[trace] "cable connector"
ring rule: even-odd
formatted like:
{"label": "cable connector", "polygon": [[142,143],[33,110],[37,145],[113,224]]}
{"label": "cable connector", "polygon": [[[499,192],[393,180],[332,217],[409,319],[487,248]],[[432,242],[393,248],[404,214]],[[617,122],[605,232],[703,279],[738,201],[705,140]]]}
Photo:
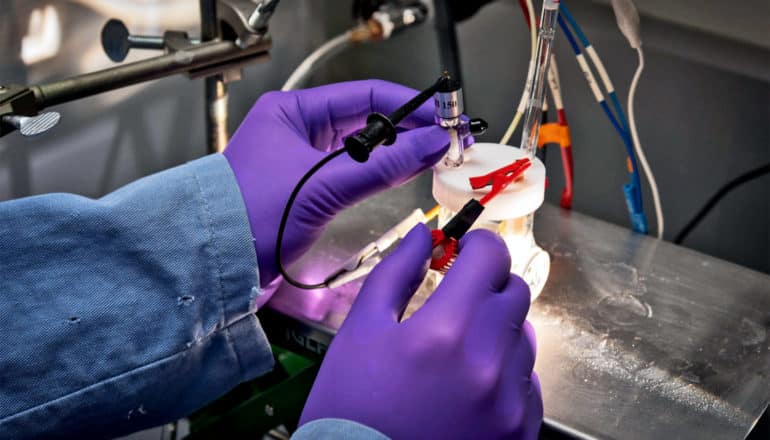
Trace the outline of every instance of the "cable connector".
{"label": "cable connector", "polygon": [[417,2],[408,6],[403,6],[396,4],[387,3],[383,5],[376,11],[372,14],[371,19],[377,22],[382,30],[382,38],[386,39],[390,38],[393,33],[412,26],[422,23],[427,19],[428,13],[427,6],[421,2]]}
{"label": "cable connector", "polygon": [[632,0],[610,0],[615,14],[618,27],[628,41],[632,48],[637,49],[642,45],[640,30],[640,18],[637,9]]}
{"label": "cable connector", "polygon": [[632,184],[624,184],[623,190],[628,209],[630,215],[632,230],[635,232],[643,234],[648,234],[649,230],[648,223],[642,207],[642,199],[641,188]]}

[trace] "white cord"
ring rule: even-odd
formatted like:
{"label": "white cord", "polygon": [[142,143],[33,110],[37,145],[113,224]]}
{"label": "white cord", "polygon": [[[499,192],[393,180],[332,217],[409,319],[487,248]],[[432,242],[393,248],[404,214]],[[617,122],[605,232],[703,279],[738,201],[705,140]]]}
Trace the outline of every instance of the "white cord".
{"label": "white cord", "polygon": [[657,235],[659,239],[663,239],[664,225],[664,221],[659,193],[656,181],[646,158],[640,142],[637,130],[634,109],[634,105],[635,95],[639,80],[644,68],[644,60],[642,48],[638,46],[637,50],[639,62],[638,66],[631,83],[628,98],[628,108],[630,129],[637,158],[641,164],[651,189],[655,209],[657,226],[658,226]]}
{"label": "white cord", "polygon": [[537,48],[537,34],[535,14],[533,0],[526,0],[526,4],[528,9],[528,17],[531,41],[531,59],[534,60]]}
{"label": "white cord", "polygon": [[561,92],[560,78],[558,68],[554,54],[551,54],[551,60],[549,66],[548,76],[547,79],[549,84],[549,88],[555,107],[557,111],[563,109],[563,100]]}
{"label": "white cord", "polygon": [[531,43],[531,54],[526,83],[514,117],[500,141],[501,144],[507,144],[514,133],[523,115],[526,106],[527,92],[529,89],[529,85],[533,78],[534,67],[537,47],[537,31],[535,21],[534,6],[532,0],[527,0],[526,3],[528,11],[528,15]]}
{"label": "white cord", "polygon": [[303,61],[294,71],[290,76],[281,89],[283,91],[293,90],[300,86],[306,78],[322,60],[331,56],[348,46],[352,42],[351,37],[351,31],[348,31],[329,40],[313,52],[307,57]]}

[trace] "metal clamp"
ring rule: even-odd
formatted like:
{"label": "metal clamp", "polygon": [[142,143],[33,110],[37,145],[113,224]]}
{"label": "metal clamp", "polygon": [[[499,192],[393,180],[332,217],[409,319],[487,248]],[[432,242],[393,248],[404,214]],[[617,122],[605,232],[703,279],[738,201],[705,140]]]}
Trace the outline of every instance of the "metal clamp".
{"label": "metal clamp", "polygon": [[[207,29],[218,28],[222,33],[203,32],[206,41],[191,40],[185,32],[167,31],[162,37],[131,35],[125,25],[120,20],[110,20],[104,27],[101,34],[103,48],[110,59],[117,62],[124,61],[130,49],[151,49],[165,51],[163,55],[94,72],[84,74],[51,83],[31,86],[0,86],[0,137],[17,129],[24,135],[40,134],[57,123],[59,119],[58,114],[38,115],[45,108],[131,85],[177,74],[187,74],[191,79],[218,76],[217,89],[224,89],[223,83],[240,79],[243,66],[268,58],[271,44],[267,31],[267,22],[277,4],[278,0],[263,0],[260,4],[247,0],[210,0],[212,14],[202,14],[202,21]],[[216,121],[227,121],[219,115]],[[214,9],[219,13],[218,17],[213,13]]]}
{"label": "metal clamp", "polygon": [[[250,0],[217,0],[216,5],[216,13],[225,36],[230,35],[239,47],[244,48],[259,43],[264,37],[267,32],[267,23],[279,1],[275,0],[266,0],[256,5]],[[101,33],[102,47],[109,58],[115,62],[123,62],[131,49],[139,49],[160,50],[168,52],[173,52],[184,49],[192,45],[199,44],[200,40],[189,38],[185,32],[175,31],[169,31],[160,36],[131,35],[123,22],[117,19],[110,19],[104,26]]]}
{"label": "metal clamp", "polygon": [[267,33],[267,23],[279,1],[277,0],[265,0],[256,6],[251,0],[218,0],[216,6],[216,13],[222,27],[222,32],[224,36],[232,35],[236,44],[240,47],[244,48],[257,43],[261,41]]}

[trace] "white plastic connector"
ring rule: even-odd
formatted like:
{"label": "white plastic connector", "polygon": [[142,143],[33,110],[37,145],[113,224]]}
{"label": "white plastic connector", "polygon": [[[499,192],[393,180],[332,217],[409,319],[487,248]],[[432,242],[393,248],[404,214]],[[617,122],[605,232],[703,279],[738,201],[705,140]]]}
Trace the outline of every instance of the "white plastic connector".
{"label": "white plastic connector", "polygon": [[637,49],[642,45],[640,30],[640,18],[637,9],[632,0],[611,0],[612,5],[616,18],[617,23],[619,28],[628,41],[632,48]]}

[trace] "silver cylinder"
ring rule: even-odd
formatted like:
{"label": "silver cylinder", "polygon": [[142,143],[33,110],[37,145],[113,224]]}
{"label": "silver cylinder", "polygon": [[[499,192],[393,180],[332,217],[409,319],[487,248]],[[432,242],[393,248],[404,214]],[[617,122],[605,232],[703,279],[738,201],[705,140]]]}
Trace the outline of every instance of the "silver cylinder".
{"label": "silver cylinder", "polygon": [[434,97],[435,115],[437,122],[442,126],[453,126],[459,124],[459,119],[463,112],[462,88],[458,88],[457,90],[444,92],[437,92]]}

